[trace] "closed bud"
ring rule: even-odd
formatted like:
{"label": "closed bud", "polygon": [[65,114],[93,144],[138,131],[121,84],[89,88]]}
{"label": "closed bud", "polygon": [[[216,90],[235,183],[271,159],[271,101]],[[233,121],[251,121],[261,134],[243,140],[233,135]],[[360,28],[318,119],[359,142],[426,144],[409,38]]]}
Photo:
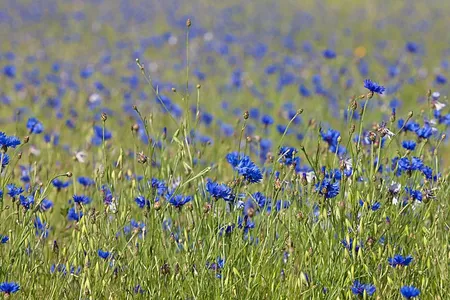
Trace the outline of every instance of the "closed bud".
{"label": "closed bud", "polygon": [[64,175],[66,176],[70,178],[71,178],[73,174],[71,173],[73,172],[68,172]]}
{"label": "closed bud", "polygon": [[191,27],[192,24],[191,19],[187,19],[186,24],[186,25],[188,28]]}
{"label": "closed bud", "polygon": [[29,136],[25,136],[23,140],[24,145],[25,144],[29,142]]}
{"label": "closed bud", "polygon": [[108,118],[106,113],[104,112],[102,112],[101,117],[101,118],[104,123],[107,119]]}
{"label": "closed bud", "polygon": [[139,125],[136,123],[132,125],[132,128],[131,126],[132,131],[137,132],[139,129]]}
{"label": "closed bud", "polygon": [[148,157],[146,155],[145,156],[143,152],[141,152],[137,154],[137,159],[139,163],[144,164],[148,161]]}
{"label": "closed bud", "polygon": [[161,202],[160,201],[156,201],[153,206],[153,207],[156,211],[160,210],[161,206]]}
{"label": "closed bud", "polygon": [[413,111],[410,111],[408,114],[408,118],[412,118],[414,114],[413,115]]}
{"label": "closed bud", "polygon": [[246,121],[249,117],[249,112],[247,111],[245,111],[243,115],[243,116]]}
{"label": "closed bud", "polygon": [[355,124],[352,124],[350,128],[349,133],[352,134],[354,133],[356,128]]}
{"label": "closed bud", "polygon": [[356,111],[356,110],[358,106],[357,101],[354,99],[353,99],[350,104],[350,108],[352,111]]}
{"label": "closed bud", "polygon": [[200,83],[199,85],[198,83],[196,86],[197,89],[200,89],[201,87]]}
{"label": "closed bud", "polygon": [[176,93],[175,92],[177,91],[175,87],[173,87],[171,88],[172,92]]}
{"label": "closed bud", "polygon": [[303,109],[302,108],[297,110],[297,115],[299,115],[303,113]]}
{"label": "closed bud", "polygon": [[393,123],[396,121],[396,114],[394,110],[391,114],[390,118],[390,122]]}

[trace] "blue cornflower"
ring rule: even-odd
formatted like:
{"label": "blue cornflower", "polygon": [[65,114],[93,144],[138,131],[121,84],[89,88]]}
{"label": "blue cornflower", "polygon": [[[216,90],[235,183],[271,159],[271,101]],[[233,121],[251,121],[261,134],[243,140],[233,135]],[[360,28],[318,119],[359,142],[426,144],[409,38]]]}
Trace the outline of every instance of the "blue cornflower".
{"label": "blue cornflower", "polygon": [[0,292],[1,292],[7,295],[15,293],[20,290],[20,285],[14,282],[2,282],[4,283],[0,283]]}
{"label": "blue cornflower", "polygon": [[369,79],[365,79],[367,80],[364,80],[364,87],[373,93],[377,93],[381,95],[386,90],[384,86],[379,85],[378,83],[374,82]]}
{"label": "blue cornflower", "polygon": [[73,198],[74,203],[85,205],[89,204],[93,201],[92,200],[90,197],[83,195],[73,195],[72,200]]}
{"label": "blue cornflower", "polygon": [[18,187],[14,184],[9,184],[5,187],[8,189],[8,193],[7,194],[12,198],[14,198],[18,196],[24,192],[23,188],[22,187]]}
{"label": "blue cornflower", "polygon": [[423,166],[421,170],[423,174],[427,180],[432,180],[433,178],[433,170],[432,168],[428,166]]}
{"label": "blue cornflower", "polygon": [[396,255],[393,257],[388,258],[388,262],[392,267],[403,266],[407,266],[411,263],[413,259],[412,256],[403,257],[402,255]]}
{"label": "blue cornflower", "polygon": [[145,198],[145,197],[141,195],[141,196],[136,197],[135,200],[136,204],[141,208],[143,208],[147,206],[149,209],[150,205],[150,201]]}
{"label": "blue cornflower", "polygon": [[208,269],[218,271],[219,269],[223,269],[225,261],[225,259],[223,259],[220,257],[218,257],[216,262],[211,263],[207,262],[206,265]]}
{"label": "blue cornflower", "polygon": [[[249,183],[257,183],[261,181],[263,177],[261,172],[254,162],[251,161],[250,157],[247,156],[243,154],[237,163],[234,167],[235,170],[238,171],[239,175],[243,176],[245,180]],[[232,165],[237,162],[233,160],[231,163],[229,159],[227,154],[227,159]]]}
{"label": "blue cornflower", "polygon": [[105,205],[111,205],[113,202],[113,195],[110,189],[107,185],[103,185],[101,188],[101,191],[103,195],[103,201]]}
{"label": "blue cornflower", "polygon": [[32,195],[30,195],[26,197],[22,195],[20,195],[19,199],[20,203],[26,210],[30,209],[33,204],[34,206],[34,196]]}
{"label": "blue cornflower", "polygon": [[399,119],[398,123],[398,127],[399,129],[403,128],[402,130],[406,132],[410,131],[411,132],[417,132],[420,128],[420,124],[413,121],[409,121],[405,126],[405,122],[403,119]]}
{"label": "blue cornflower", "polygon": [[[376,202],[370,206],[370,208],[372,211],[376,211],[381,207],[381,203],[380,202]],[[364,202],[365,203],[361,198],[359,201],[359,205],[362,206],[364,206]]]}
{"label": "blue cornflower", "polygon": [[418,190],[414,190],[411,188],[406,187],[405,189],[411,199],[419,201],[422,201],[423,197],[421,192]]}
{"label": "blue cornflower", "polygon": [[207,262],[206,264],[206,268],[210,270],[212,270],[216,272],[216,277],[220,279],[221,277],[222,279],[221,270],[224,268],[225,260],[219,256],[216,261],[216,262],[211,263]]}
{"label": "blue cornflower", "polygon": [[8,65],[4,67],[3,72],[7,77],[11,78],[15,78],[16,76],[16,67],[13,65]]}
{"label": "blue cornflower", "polygon": [[261,119],[261,122],[265,125],[263,126],[268,126],[273,124],[274,122],[273,118],[269,115],[263,115]]}
{"label": "blue cornflower", "polygon": [[284,146],[280,148],[279,153],[278,153],[281,157],[279,161],[282,162],[284,162],[285,165],[292,165],[294,162],[297,166],[300,162],[298,157],[295,157],[298,151],[296,148],[290,147],[286,147]]}
{"label": "blue cornflower", "polygon": [[0,235],[0,244],[4,244],[8,242],[9,241],[9,237],[5,235],[4,237],[4,235]]}
{"label": "blue cornflower", "polygon": [[97,252],[99,257],[105,260],[109,258],[111,254],[110,252],[101,250],[100,248]]}
{"label": "blue cornflower", "polygon": [[412,151],[415,150],[416,146],[416,142],[415,142],[411,140],[406,140],[402,142],[402,146],[404,149]]}
{"label": "blue cornflower", "polygon": [[424,127],[421,128],[416,131],[417,136],[420,138],[424,139],[428,139],[433,133],[433,128],[427,124],[425,124]]}
{"label": "blue cornflower", "polygon": [[287,209],[291,206],[291,202],[287,200],[277,200],[275,206],[276,211],[279,211],[283,209]]}
{"label": "blue cornflower", "polygon": [[420,290],[413,286],[404,286],[400,288],[400,291],[403,297],[407,298],[405,299],[410,299],[416,297],[420,295]]}
{"label": "blue cornflower", "polygon": [[409,158],[405,157],[400,158],[396,157],[392,160],[392,169],[395,169],[397,166],[397,170],[396,175],[399,176],[404,173],[411,173],[412,171],[421,170],[423,169],[424,165],[423,161],[420,158],[416,157],[412,157],[410,161]]}
{"label": "blue cornflower", "polygon": [[227,160],[230,165],[234,168],[238,165],[239,161],[239,153],[237,152],[232,152],[228,154],[227,153],[226,158]]}
{"label": "blue cornflower", "polygon": [[0,148],[4,149],[6,151],[8,147],[16,148],[19,144],[20,146],[20,139],[14,136],[7,136],[4,132],[0,132]]}
{"label": "blue cornflower", "polygon": [[108,140],[112,138],[112,133],[105,128],[104,131],[104,135],[103,132],[103,127],[101,126],[95,125],[93,129],[94,129],[95,137],[96,137],[101,140],[104,139],[104,140]]}
{"label": "blue cornflower", "polygon": [[333,153],[336,153],[340,156],[344,154],[345,154],[346,150],[344,146],[339,145],[338,139],[340,136],[340,132],[330,128],[326,132],[321,130],[320,133],[322,138],[329,146],[329,151]]}
{"label": "blue cornflower", "polygon": [[[267,208],[269,211],[270,213],[271,207],[271,199],[266,197],[265,195],[260,192],[255,192],[257,193],[252,194],[252,198],[256,201],[257,204],[259,209],[262,209]],[[247,212],[245,211],[249,209],[244,209],[244,212]],[[250,202],[246,202],[249,203],[250,205]]]}
{"label": "blue cornflower", "polygon": [[180,208],[192,200],[192,196],[174,195],[176,196],[171,196],[168,201],[169,201],[170,205],[171,203],[174,207],[179,208]]}
{"label": "blue cornflower", "polygon": [[83,213],[82,211],[78,211],[73,207],[69,209],[68,214],[67,216],[69,221],[73,221],[77,222],[80,221],[83,215]]}
{"label": "blue cornflower", "polygon": [[440,74],[436,75],[436,76],[435,80],[437,84],[443,85],[447,83],[447,79],[444,75]]}
{"label": "blue cornflower", "polygon": [[3,199],[3,192],[4,191],[0,190],[0,199]]}
{"label": "blue cornflower", "polygon": [[152,188],[155,189],[156,189],[158,195],[163,195],[167,190],[167,186],[164,180],[159,180],[156,178],[152,178],[151,183]]}
{"label": "blue cornflower", "polygon": [[77,178],[78,183],[79,183],[85,187],[86,187],[90,186],[95,185],[95,181],[92,179],[88,177],[81,176]]}
{"label": "blue cornflower", "polygon": [[[353,240],[351,237],[348,242],[346,239],[345,239],[341,241],[341,243],[351,254],[353,247]],[[355,246],[355,252],[358,252],[360,248],[360,247],[357,243]]]}
{"label": "blue cornflower", "polygon": [[334,59],[336,56],[336,52],[330,49],[325,49],[327,50],[324,50],[322,54],[323,54],[324,58],[329,59]]}
{"label": "blue cornflower", "polygon": [[62,189],[67,188],[71,183],[71,181],[67,181],[65,182],[59,179],[55,179],[52,181],[52,185],[57,188],[58,191]]}
{"label": "blue cornflower", "polygon": [[30,134],[39,134],[43,132],[44,128],[43,124],[37,119],[33,117],[28,119],[26,126],[29,131]]}
{"label": "blue cornflower", "polygon": [[212,197],[214,197],[216,200],[223,199],[226,201],[232,201],[236,198],[235,197],[231,188],[228,186],[224,184],[219,184],[215,182],[208,180],[206,184],[206,189]]}
{"label": "blue cornflower", "polygon": [[419,47],[417,43],[413,42],[409,41],[411,42],[407,42],[405,46],[406,51],[412,53],[416,53],[418,51]]}
{"label": "blue cornflower", "polygon": [[[238,228],[243,230],[244,235],[247,235],[249,230],[255,228],[255,224],[248,215],[246,215],[243,217],[239,216],[238,219]],[[244,210],[245,212],[245,209]]]}
{"label": "blue cornflower", "polygon": [[3,168],[7,166],[9,164],[10,160],[9,156],[5,153],[2,153],[0,154],[1,158],[1,167],[3,171]]}
{"label": "blue cornflower", "polygon": [[39,217],[35,217],[37,218],[34,221],[35,233],[37,237],[47,238],[49,234],[49,230],[47,228],[47,224],[42,222]]}
{"label": "blue cornflower", "polygon": [[353,283],[353,285],[351,288],[352,292],[356,295],[363,296],[364,294],[364,292],[369,296],[373,295],[375,293],[376,289],[376,288],[374,285],[370,284],[363,284],[357,280],[356,279]]}
{"label": "blue cornflower", "polygon": [[146,227],[145,223],[136,221],[137,220],[131,219],[129,227],[128,225],[124,227],[124,233],[125,235],[129,235],[132,232],[138,233],[138,237],[141,238],[142,238],[145,233],[146,235]]}
{"label": "blue cornflower", "polygon": [[321,182],[317,183],[315,186],[316,191],[318,191],[320,195],[325,196],[326,199],[328,199],[336,197],[339,193],[340,188],[339,183],[338,181],[333,182],[333,180],[328,178],[324,178]]}
{"label": "blue cornflower", "polygon": [[40,207],[42,211],[46,211],[52,208],[53,207],[53,203],[52,201],[48,199],[44,199],[44,201],[43,199],[40,205]]}
{"label": "blue cornflower", "polygon": [[298,91],[300,95],[302,95],[304,97],[309,97],[311,96],[311,92],[310,91],[305,85],[301,84],[299,87]]}

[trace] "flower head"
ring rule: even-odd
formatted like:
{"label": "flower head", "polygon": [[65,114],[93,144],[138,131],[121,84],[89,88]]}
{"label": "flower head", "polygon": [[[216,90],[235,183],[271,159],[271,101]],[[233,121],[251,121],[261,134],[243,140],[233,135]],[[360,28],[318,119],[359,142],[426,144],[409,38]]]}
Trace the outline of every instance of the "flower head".
{"label": "flower head", "polygon": [[0,244],[5,244],[9,241],[9,237],[8,236],[0,235]]}
{"label": "flower head", "polygon": [[53,202],[51,200],[47,199],[43,199],[40,205],[40,207],[42,211],[46,211],[52,208],[53,206]]}
{"label": "flower head", "polygon": [[95,181],[92,179],[88,177],[81,176],[77,178],[78,183],[79,183],[85,187],[86,187],[90,186],[95,185]]}
{"label": "flower head", "polygon": [[73,207],[69,209],[67,216],[69,221],[73,221],[77,222],[80,221],[83,215],[83,213],[82,211],[78,211]]}
{"label": "flower head", "polygon": [[30,209],[33,204],[34,206],[34,196],[32,195],[30,195],[26,197],[22,195],[20,195],[19,199],[20,203],[26,210]]}
{"label": "flower head", "polygon": [[400,290],[401,293],[404,298],[409,299],[416,297],[420,295],[420,290],[413,286],[403,286]]}
{"label": "flower head", "polygon": [[80,204],[86,205],[91,203],[92,201],[92,199],[87,196],[83,195],[73,195],[73,197],[72,198],[75,203]]}
{"label": "flower head", "polygon": [[0,292],[1,292],[7,295],[14,293],[15,293],[20,290],[20,285],[14,282],[2,282],[4,283],[0,283]]}
{"label": "flower head", "polygon": [[402,147],[407,150],[414,151],[416,147],[416,142],[415,142],[411,140],[406,140],[402,142]]}
{"label": "flower head", "polygon": [[43,132],[44,128],[43,124],[37,119],[33,117],[28,119],[26,126],[29,131],[29,133],[35,134],[39,134]]}
{"label": "flower head", "polygon": [[404,257],[401,255],[396,255],[393,257],[388,258],[388,262],[392,267],[403,266],[407,266],[412,262],[413,258],[410,256]]}
{"label": "flower head", "polygon": [[65,182],[57,178],[52,181],[52,185],[59,190],[66,188],[71,184],[71,181],[67,181]]}
{"label": "flower head", "polygon": [[110,257],[111,253],[108,251],[104,251],[101,249],[100,248],[97,252],[99,257],[106,260],[107,259]]}
{"label": "flower head", "polygon": [[363,284],[357,280],[356,279],[353,283],[353,285],[351,288],[352,292],[356,295],[363,296],[364,294],[364,292],[369,296],[373,295],[375,293],[376,289],[376,288],[374,285],[370,284]]}
{"label": "flower head", "polygon": [[177,208],[180,208],[192,200],[192,196],[175,195],[175,196],[172,195],[168,200],[170,204]]}
{"label": "flower head", "polygon": [[386,90],[384,86],[382,86],[377,83],[372,81],[373,80],[367,79],[365,80],[364,81],[364,87],[369,90],[369,91],[373,93],[377,93],[381,95]]}
{"label": "flower head", "polygon": [[140,207],[138,208],[150,207],[150,201],[145,198],[145,197],[141,195],[137,197],[136,196],[135,200],[136,204]]}
{"label": "flower head", "polygon": [[19,187],[14,184],[8,184],[7,186],[8,192],[7,194],[12,198],[14,198],[18,196],[24,192],[23,188],[21,187]]}
{"label": "flower head", "polygon": [[339,183],[338,181],[335,181],[329,178],[324,178],[322,181],[317,183],[315,187],[317,192],[318,191],[320,195],[325,196],[326,199],[328,199],[336,197],[339,193],[340,188]]}
{"label": "flower head", "polygon": [[19,145],[20,145],[20,139],[14,136],[7,136],[5,133],[1,132],[0,133],[0,148],[7,150],[8,147],[15,148]]}
{"label": "flower head", "polygon": [[206,189],[210,195],[216,199],[216,200],[223,199],[226,201],[232,201],[236,198],[235,197],[231,188],[228,186],[224,184],[219,184],[215,182],[209,180],[206,184]]}

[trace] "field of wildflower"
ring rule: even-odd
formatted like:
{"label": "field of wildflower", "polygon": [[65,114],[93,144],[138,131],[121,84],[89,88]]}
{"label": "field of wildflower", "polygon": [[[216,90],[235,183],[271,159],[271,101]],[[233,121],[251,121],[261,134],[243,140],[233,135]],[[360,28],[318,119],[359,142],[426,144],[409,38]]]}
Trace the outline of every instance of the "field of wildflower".
{"label": "field of wildflower", "polygon": [[450,73],[450,4],[441,0],[388,1],[322,0],[299,1],[243,0],[217,1],[200,0],[2,0],[0,8],[0,298],[39,299],[449,299],[450,289],[450,146],[447,134],[450,118],[448,100]]}

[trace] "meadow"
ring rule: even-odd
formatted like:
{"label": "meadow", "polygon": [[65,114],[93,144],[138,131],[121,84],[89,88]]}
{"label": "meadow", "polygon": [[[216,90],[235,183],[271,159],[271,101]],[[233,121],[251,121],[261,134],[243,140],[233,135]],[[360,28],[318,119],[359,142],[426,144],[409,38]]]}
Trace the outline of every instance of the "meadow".
{"label": "meadow", "polygon": [[442,1],[294,1],[120,0],[4,0],[0,5],[0,297],[10,299],[450,299],[449,137],[450,113],[448,103],[450,71],[450,38],[448,34],[450,5]]}

